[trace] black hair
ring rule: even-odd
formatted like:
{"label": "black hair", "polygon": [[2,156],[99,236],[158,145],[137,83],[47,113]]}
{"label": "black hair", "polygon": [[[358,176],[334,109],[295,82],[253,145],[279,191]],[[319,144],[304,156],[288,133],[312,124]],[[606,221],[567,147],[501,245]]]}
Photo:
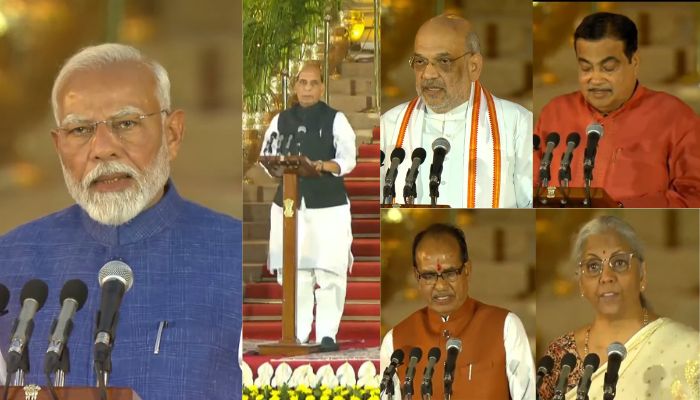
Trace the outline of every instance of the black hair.
{"label": "black hair", "polygon": [[453,225],[442,223],[435,223],[430,226],[416,235],[413,242],[412,249],[413,262],[414,268],[417,268],[416,255],[416,249],[421,240],[426,236],[434,236],[443,234],[451,236],[458,242],[460,248],[462,263],[463,264],[469,260],[468,255],[468,251],[464,232],[459,228]]}
{"label": "black hair", "polygon": [[594,41],[606,38],[611,38],[621,40],[624,46],[624,53],[630,62],[638,47],[638,34],[637,27],[631,19],[624,15],[605,12],[598,12],[585,17],[579,25],[574,34],[574,48],[577,40],[581,39]]}

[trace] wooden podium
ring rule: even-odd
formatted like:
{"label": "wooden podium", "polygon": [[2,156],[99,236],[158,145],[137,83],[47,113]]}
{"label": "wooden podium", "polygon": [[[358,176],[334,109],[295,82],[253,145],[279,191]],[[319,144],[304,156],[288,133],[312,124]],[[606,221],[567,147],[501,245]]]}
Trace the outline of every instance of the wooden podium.
{"label": "wooden podium", "polygon": [[281,355],[286,356],[301,355],[319,351],[320,344],[302,344],[297,341],[295,332],[296,324],[296,304],[297,262],[298,258],[297,251],[297,211],[299,207],[298,182],[299,177],[316,177],[320,176],[309,159],[303,156],[260,156],[259,160],[270,172],[281,171],[283,179],[283,291],[282,326],[282,339],[278,342],[259,345],[259,352],[264,355]]}
{"label": "wooden podium", "polygon": [[584,188],[580,187],[574,187],[566,188],[550,186],[546,188],[538,187],[533,187],[533,208],[621,208],[622,204],[612,199],[609,195],[603,188],[597,187],[590,188],[591,205],[585,205],[584,201],[586,197]]}
{"label": "wooden podium", "polygon": [[[55,389],[60,400],[100,400],[100,390],[96,388],[80,387],[64,387]],[[132,390],[127,388],[107,388],[107,395],[108,400],[141,400],[140,396]],[[25,393],[25,388],[14,386],[9,388],[8,393],[8,400],[25,400],[29,397]],[[50,392],[47,387],[41,387],[35,400],[52,400]]]}

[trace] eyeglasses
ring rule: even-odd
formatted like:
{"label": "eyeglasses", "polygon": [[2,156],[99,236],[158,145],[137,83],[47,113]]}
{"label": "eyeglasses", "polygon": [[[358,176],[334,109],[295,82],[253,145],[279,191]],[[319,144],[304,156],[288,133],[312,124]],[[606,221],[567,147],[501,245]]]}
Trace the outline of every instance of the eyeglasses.
{"label": "eyeglasses", "polygon": [[596,277],[602,274],[604,266],[607,264],[610,268],[610,269],[616,273],[624,273],[629,270],[632,258],[636,254],[633,252],[628,253],[620,253],[612,255],[609,259],[601,259],[593,256],[586,258],[579,262],[580,269],[583,275],[590,277]]}
{"label": "eyeglasses", "polygon": [[427,285],[432,285],[436,284],[439,278],[442,278],[444,281],[453,283],[457,281],[458,277],[462,274],[465,266],[458,268],[453,268],[445,270],[441,273],[433,272],[428,272],[420,273],[416,268],[416,274],[418,279],[420,283]]}
{"label": "eyeglasses", "polygon": [[435,59],[430,60],[424,57],[415,55],[409,59],[409,64],[415,72],[423,72],[427,68],[428,64],[432,64],[435,67],[439,68],[442,72],[446,73],[450,72],[454,62],[465,56],[469,54],[475,54],[471,51],[469,51],[455,58],[450,58],[447,56],[442,56]]}
{"label": "eyeglasses", "polygon": [[133,113],[99,121],[80,121],[72,122],[55,129],[62,134],[69,143],[76,145],[81,145],[88,142],[95,134],[97,126],[104,123],[110,132],[122,139],[134,133],[140,132],[143,127],[143,119],[163,113],[168,114],[168,110],[163,109],[149,114],[141,114]]}

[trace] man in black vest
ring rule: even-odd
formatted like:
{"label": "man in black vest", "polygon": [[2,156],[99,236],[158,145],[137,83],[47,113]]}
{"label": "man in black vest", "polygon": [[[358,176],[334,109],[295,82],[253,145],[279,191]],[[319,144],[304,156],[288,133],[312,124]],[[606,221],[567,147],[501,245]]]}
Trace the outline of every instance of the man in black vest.
{"label": "man in black vest", "polygon": [[[306,63],[296,77],[294,88],[298,103],[274,117],[266,133],[264,143],[273,143],[273,153],[285,153],[287,144],[286,138],[295,138],[291,147],[309,158],[322,176],[299,179],[300,207],[298,214],[298,235],[297,308],[296,337],[302,343],[309,341],[313,320],[314,295],[316,302],[316,341],[321,343],[321,351],[335,351],[339,348],[335,340],[344,308],[348,271],[352,265],[352,255],[350,249],[352,239],[350,206],[342,176],[348,173],[356,166],[355,134],[344,114],[333,109],[320,100],[325,88],[319,66],[313,63]],[[271,210],[270,248],[268,262],[269,270],[277,272],[277,280],[282,285],[282,186],[280,183]],[[278,171],[268,171],[274,176],[279,176]],[[271,136],[278,139],[270,141]]]}

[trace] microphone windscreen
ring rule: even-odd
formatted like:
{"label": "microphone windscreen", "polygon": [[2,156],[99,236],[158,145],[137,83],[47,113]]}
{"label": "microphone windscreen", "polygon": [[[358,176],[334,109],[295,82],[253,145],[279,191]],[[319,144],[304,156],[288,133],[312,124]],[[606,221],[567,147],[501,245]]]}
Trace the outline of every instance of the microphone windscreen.
{"label": "microphone windscreen", "polygon": [[560,137],[558,133],[556,132],[552,132],[547,136],[546,141],[548,143],[552,142],[554,143],[554,147],[558,146],[558,145],[560,141]]}
{"label": "microphone windscreen", "polygon": [[98,280],[101,288],[106,281],[116,279],[122,282],[125,286],[125,291],[129,290],[133,284],[133,274],[131,268],[123,262],[118,260],[114,260],[106,263],[99,271]]}
{"label": "microphone windscreen", "polygon": [[420,147],[415,149],[414,150],[411,156],[411,159],[419,158],[421,163],[422,164],[425,160],[427,155],[426,150]]}
{"label": "microphone windscreen", "polygon": [[571,132],[567,137],[566,142],[568,143],[566,144],[573,142],[574,144],[574,148],[576,148],[580,143],[580,135],[576,132]]}
{"label": "microphone windscreen", "polygon": [[402,363],[404,358],[404,354],[403,350],[399,349],[398,349],[394,351],[391,356],[391,359],[392,363],[395,359],[398,365]]}
{"label": "microphone windscreen", "polygon": [[545,355],[539,360],[538,365],[538,371],[540,368],[544,368],[547,374],[551,373],[552,370],[554,365],[554,361],[552,357],[548,355]]}
{"label": "microphone windscreen", "polygon": [[539,149],[541,140],[539,135],[533,135],[533,148],[534,150],[538,150]]}
{"label": "microphone windscreen", "polygon": [[24,301],[29,298],[33,298],[38,302],[38,306],[37,311],[42,308],[47,299],[48,293],[48,288],[47,284],[43,281],[39,279],[34,279],[27,282],[23,287],[20,296],[20,304],[24,304]]}
{"label": "microphone windscreen", "polygon": [[600,359],[598,355],[594,353],[589,353],[585,358],[583,361],[583,365],[585,369],[588,366],[592,366],[593,370],[594,371],[598,369],[600,363]]}
{"label": "microphone windscreen", "polygon": [[410,352],[409,359],[416,357],[419,362],[422,357],[422,351],[420,348],[416,347],[414,347]]}
{"label": "microphone windscreen", "polygon": [[609,345],[607,350],[608,356],[609,358],[612,354],[616,354],[620,355],[620,356],[623,361],[625,357],[627,353],[626,349],[624,345],[618,342],[614,342]]}
{"label": "microphone windscreen", "polygon": [[391,157],[392,161],[394,158],[398,158],[399,159],[399,163],[403,162],[403,161],[405,157],[405,151],[404,149],[399,147],[400,148],[394,148],[394,150],[392,150]]}
{"label": "microphone windscreen", "polygon": [[88,289],[86,284],[82,280],[78,279],[74,279],[66,282],[63,287],[60,294],[60,304],[62,304],[66,299],[71,298],[75,300],[78,305],[77,310],[81,309],[86,301],[88,293]]}
{"label": "microphone windscreen", "polygon": [[587,135],[589,135],[592,133],[597,133],[601,138],[603,135],[604,131],[603,126],[596,122],[592,122],[594,123],[589,124],[586,130]]}
{"label": "microphone windscreen", "polygon": [[446,349],[449,351],[450,349],[455,348],[459,351],[461,351],[462,347],[462,343],[460,339],[456,338],[452,338],[447,341],[446,345]]}
{"label": "microphone windscreen", "polygon": [[441,137],[434,140],[431,146],[432,150],[434,151],[439,148],[440,148],[444,149],[446,154],[449,153],[450,149],[450,144],[448,140],[442,137]]}
{"label": "microphone windscreen", "polygon": [[577,362],[576,356],[575,355],[571,353],[567,353],[562,359],[561,364],[562,368],[564,366],[569,366],[571,371],[572,370],[573,370]]}
{"label": "microphone windscreen", "polygon": [[439,348],[438,347],[434,347],[429,350],[428,356],[429,360],[431,358],[435,358],[436,362],[440,360],[441,354],[441,352]]}
{"label": "microphone windscreen", "polygon": [[10,293],[8,289],[5,285],[1,284],[0,285],[0,312],[4,311],[8,304],[10,299]]}

